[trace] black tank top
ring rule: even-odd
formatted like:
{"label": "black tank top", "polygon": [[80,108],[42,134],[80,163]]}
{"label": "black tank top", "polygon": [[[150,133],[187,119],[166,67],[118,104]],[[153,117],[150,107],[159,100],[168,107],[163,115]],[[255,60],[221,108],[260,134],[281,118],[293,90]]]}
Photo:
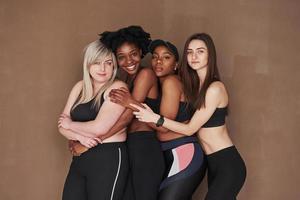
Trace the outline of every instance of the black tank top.
{"label": "black tank top", "polygon": [[[94,102],[94,97],[93,99],[86,103],[79,104],[74,108],[71,110],[70,115],[72,120],[75,121],[84,122],[93,120],[96,118],[99,111],[100,110],[95,107],[97,106],[93,106]],[[100,108],[104,101],[103,94],[105,93],[102,93],[100,103]]]}

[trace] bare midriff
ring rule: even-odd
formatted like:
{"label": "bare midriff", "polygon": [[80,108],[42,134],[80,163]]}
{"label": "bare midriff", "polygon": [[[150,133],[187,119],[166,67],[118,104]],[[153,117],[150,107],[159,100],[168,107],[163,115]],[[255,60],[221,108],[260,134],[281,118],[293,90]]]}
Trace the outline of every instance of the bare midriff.
{"label": "bare midriff", "polygon": [[117,133],[110,137],[105,139],[105,140],[102,141],[102,143],[107,143],[118,142],[122,142],[126,141],[126,128],[125,128],[121,130],[117,132]]}
{"label": "bare midriff", "polygon": [[228,147],[233,146],[233,144],[228,134],[228,132],[225,124],[222,126],[206,128],[201,128],[198,132],[197,134],[199,139],[200,139],[201,144],[206,155],[208,155],[221,150]]}
{"label": "bare midriff", "polygon": [[146,124],[148,123],[138,121],[137,119],[133,119],[130,126],[128,130],[128,134],[135,132],[142,131],[153,131],[153,129]]}

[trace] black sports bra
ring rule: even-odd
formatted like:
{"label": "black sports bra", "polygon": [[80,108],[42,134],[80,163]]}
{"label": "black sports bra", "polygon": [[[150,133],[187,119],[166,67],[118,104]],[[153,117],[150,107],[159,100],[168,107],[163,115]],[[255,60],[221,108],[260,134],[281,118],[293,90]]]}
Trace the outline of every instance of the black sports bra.
{"label": "black sports bra", "polygon": [[190,120],[193,115],[192,109],[193,110],[191,105],[186,102],[180,102],[178,111],[175,121],[182,122],[189,120]]}
{"label": "black sports bra", "polygon": [[145,103],[151,108],[153,112],[158,113],[159,113],[160,107],[160,103],[158,99],[157,99],[146,97],[144,103]]}
{"label": "black sports bra", "polygon": [[225,124],[225,118],[228,113],[227,110],[227,105],[226,107],[220,108],[216,108],[215,112],[213,114],[207,122],[202,126],[203,128],[216,127],[221,126]]}
{"label": "black sports bra", "polygon": [[[182,122],[189,120],[192,116],[193,114],[192,107],[189,103],[187,106],[187,102],[184,102],[180,101],[178,110],[177,115],[175,119],[175,121]],[[160,108],[161,98],[159,95],[159,98],[155,99],[146,97],[145,102],[155,113],[159,113],[160,112]]]}
{"label": "black sports bra", "polygon": [[[93,107],[94,102],[94,98],[88,102],[80,104],[79,103],[76,107],[71,110],[70,115],[72,120],[75,121],[84,122],[93,120],[97,117],[99,110],[94,105]],[[104,102],[103,93],[101,96],[101,99],[100,108],[103,103]],[[74,105],[76,103],[75,101]]]}

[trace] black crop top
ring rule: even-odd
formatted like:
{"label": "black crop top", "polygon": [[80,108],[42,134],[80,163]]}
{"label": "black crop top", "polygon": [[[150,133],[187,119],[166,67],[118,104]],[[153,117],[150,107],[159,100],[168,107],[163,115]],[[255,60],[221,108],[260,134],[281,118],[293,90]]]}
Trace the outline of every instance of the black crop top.
{"label": "black crop top", "polygon": [[160,104],[159,100],[152,98],[146,97],[144,103],[145,103],[151,108],[153,112],[158,113],[159,113],[160,108]]}
{"label": "black crop top", "polygon": [[[184,102],[180,101],[178,110],[177,115],[175,119],[175,121],[182,122],[189,120],[192,116],[193,112],[192,109],[193,111],[191,104],[187,105],[187,102]],[[154,112],[159,114],[160,110],[160,106],[161,100],[160,95],[159,98],[155,99],[146,97],[145,102],[153,111]]]}
{"label": "black crop top", "polygon": [[189,120],[190,120],[193,114],[192,110],[193,110],[191,105],[186,102],[182,102],[180,101],[178,112],[176,117],[175,121],[182,122]]}
{"label": "black crop top", "polygon": [[221,126],[225,124],[225,118],[228,112],[227,111],[227,107],[223,107],[225,108],[216,108],[215,112],[213,114],[210,118],[202,127],[205,128]]}
{"label": "black crop top", "polygon": [[[72,120],[75,121],[84,122],[93,120],[97,117],[99,110],[94,105],[93,107],[94,101],[94,97],[93,99],[86,103],[78,104],[76,107],[71,110],[70,115]],[[101,100],[100,107],[104,101],[103,94],[101,96]]]}

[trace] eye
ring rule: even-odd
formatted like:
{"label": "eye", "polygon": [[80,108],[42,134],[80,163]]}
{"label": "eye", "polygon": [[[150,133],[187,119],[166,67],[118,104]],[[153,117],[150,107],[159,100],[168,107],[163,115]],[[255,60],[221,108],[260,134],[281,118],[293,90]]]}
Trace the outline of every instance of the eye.
{"label": "eye", "polygon": [[93,64],[98,65],[102,64],[101,63],[100,61],[97,61]]}
{"label": "eye", "polygon": [[188,55],[192,54],[192,51],[187,51],[187,55]]}
{"label": "eye", "polygon": [[168,56],[165,56],[163,58],[166,60],[168,60],[172,57]]}
{"label": "eye", "polygon": [[125,56],[119,55],[121,56],[117,56],[117,59],[120,61],[125,59]]}
{"label": "eye", "polygon": [[136,51],[131,54],[133,56],[138,56],[138,51],[137,53]]}
{"label": "eye", "polygon": [[113,64],[113,62],[111,61],[106,61],[105,64],[109,66],[112,66]]}

